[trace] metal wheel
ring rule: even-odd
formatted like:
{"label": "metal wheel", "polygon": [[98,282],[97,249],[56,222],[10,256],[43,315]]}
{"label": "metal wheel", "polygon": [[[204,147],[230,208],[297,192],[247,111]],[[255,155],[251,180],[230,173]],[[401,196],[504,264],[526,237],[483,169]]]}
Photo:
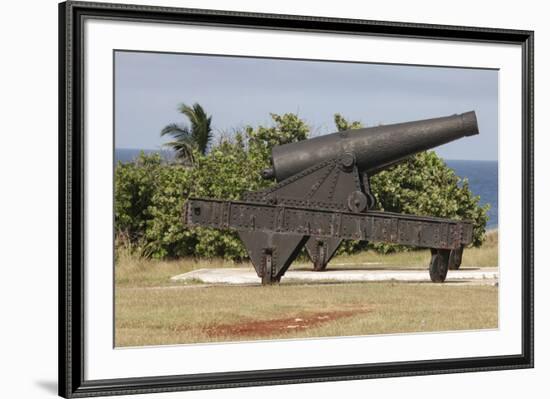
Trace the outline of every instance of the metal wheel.
{"label": "metal wheel", "polygon": [[280,277],[276,279],[273,275],[273,263],[272,254],[268,252],[268,253],[265,254],[264,263],[264,268],[262,276],[262,285],[269,285],[280,282]]}
{"label": "metal wheel", "polygon": [[462,260],[463,250],[463,246],[460,247],[456,249],[452,250],[451,250],[450,254],[449,267],[450,270],[458,270],[461,264]]}
{"label": "metal wheel", "polygon": [[349,209],[353,212],[357,213],[361,212],[367,208],[369,201],[368,197],[364,193],[360,191],[355,191],[349,194],[347,204]]}
{"label": "metal wheel", "polygon": [[450,250],[436,249],[431,249],[432,255],[429,267],[429,272],[432,282],[444,282],[449,268],[449,264]]}
{"label": "metal wheel", "polygon": [[314,259],[314,271],[321,271],[325,270],[327,264],[325,260],[326,258],[326,249],[324,244],[321,240],[317,245],[317,253]]}

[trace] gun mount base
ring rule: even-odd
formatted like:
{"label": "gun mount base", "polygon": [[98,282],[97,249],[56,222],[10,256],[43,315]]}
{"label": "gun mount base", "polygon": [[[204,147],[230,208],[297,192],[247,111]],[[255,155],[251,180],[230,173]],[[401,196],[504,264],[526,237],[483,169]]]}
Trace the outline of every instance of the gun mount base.
{"label": "gun mount base", "polygon": [[257,274],[261,278],[264,285],[278,283],[290,265],[296,258],[308,238],[307,236],[300,235],[282,234],[274,232],[257,232],[239,231],[239,235],[245,246]]}
{"label": "gun mount base", "polygon": [[432,249],[432,259],[430,263],[430,276],[433,282],[444,282],[450,264],[459,263],[463,246],[471,243],[473,227],[471,223],[439,218],[372,211],[363,213],[343,212],[339,210],[301,207],[250,202],[238,202],[190,198],[186,204],[184,222],[189,226],[196,226],[237,230],[249,254],[252,263],[263,284],[277,284],[305,245],[317,270],[323,270],[343,239],[348,239],[409,245]]}
{"label": "gun mount base", "polygon": [[328,263],[332,258],[336,252],[342,241],[340,238],[324,238],[311,236],[305,245],[307,253],[314,266],[313,271],[324,271],[326,268]]}

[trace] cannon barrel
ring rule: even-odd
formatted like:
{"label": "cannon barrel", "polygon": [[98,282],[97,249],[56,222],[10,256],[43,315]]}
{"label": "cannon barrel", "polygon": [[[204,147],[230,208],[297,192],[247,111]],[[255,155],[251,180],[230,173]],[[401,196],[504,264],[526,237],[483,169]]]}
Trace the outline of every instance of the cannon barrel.
{"label": "cannon barrel", "polygon": [[272,150],[272,169],[268,169],[263,172],[264,177],[275,177],[277,181],[281,181],[308,168],[324,161],[336,158],[345,153],[352,153],[360,171],[372,174],[421,151],[427,150],[463,137],[479,134],[475,111],[471,111],[462,114],[417,121],[360,129],[348,130],[317,137],[303,141],[276,146]]}

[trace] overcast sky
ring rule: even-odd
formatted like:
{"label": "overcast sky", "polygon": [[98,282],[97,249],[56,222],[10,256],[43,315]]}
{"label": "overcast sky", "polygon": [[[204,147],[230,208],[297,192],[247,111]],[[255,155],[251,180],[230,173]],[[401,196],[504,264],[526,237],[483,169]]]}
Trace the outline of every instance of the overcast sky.
{"label": "overcast sky", "polygon": [[498,160],[498,71],[471,69],[315,61],[280,60],[237,57],[127,52],[116,52],[115,58],[115,148],[158,149],[169,138],[161,138],[159,132],[168,123],[186,123],[186,118],[176,110],[179,103],[191,105],[198,101],[212,117],[212,126],[217,135],[228,134],[247,125],[271,125],[270,113],[296,113],[309,124],[315,136],[336,131],[333,120],[334,113],[340,113],[350,120],[360,120],[366,127],[443,116],[475,110],[481,135],[461,139],[437,148],[437,153],[447,159]]}

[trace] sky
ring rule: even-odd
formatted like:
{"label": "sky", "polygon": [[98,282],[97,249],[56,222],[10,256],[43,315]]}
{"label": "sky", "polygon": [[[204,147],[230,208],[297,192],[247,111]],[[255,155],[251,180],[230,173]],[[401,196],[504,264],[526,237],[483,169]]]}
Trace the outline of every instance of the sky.
{"label": "sky", "polygon": [[115,148],[160,149],[169,138],[159,136],[163,127],[171,123],[187,123],[186,119],[177,109],[178,105],[198,103],[212,116],[212,125],[215,136],[230,135],[246,126],[272,126],[271,113],[297,113],[311,128],[311,135],[319,135],[335,132],[334,114],[339,113],[349,120],[359,120],[367,127],[450,115],[475,110],[481,134],[464,138],[436,148],[436,153],[446,159],[481,160],[498,160],[498,71],[477,69],[320,61],[284,60],[278,59],[116,51],[115,56]]}

